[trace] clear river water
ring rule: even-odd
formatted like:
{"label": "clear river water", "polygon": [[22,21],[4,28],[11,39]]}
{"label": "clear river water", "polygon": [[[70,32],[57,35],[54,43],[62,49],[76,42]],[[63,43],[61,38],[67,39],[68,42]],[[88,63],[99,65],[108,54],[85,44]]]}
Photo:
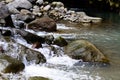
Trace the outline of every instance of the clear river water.
{"label": "clear river water", "polygon": [[[58,22],[57,27],[58,27],[58,31],[54,33],[39,32],[36,34],[40,35],[49,34],[53,34],[54,36],[58,36],[60,35],[65,38],[69,40],[81,39],[85,39],[91,42],[102,52],[109,58],[110,62],[110,66],[105,67],[95,66],[87,66],[83,65],[79,66],[74,66],[73,64],[79,61],[75,60],[74,60],[63,54],[63,56],[61,57],[52,57],[46,56],[47,58],[47,63],[38,65],[34,64],[27,65],[22,73],[26,77],[35,76],[39,76],[46,77],[53,80],[120,80],[120,15],[113,13],[97,13],[97,12],[93,14],[89,12],[88,15],[93,16],[95,16],[103,18],[103,20],[101,23],[95,24],[85,24],[87,23],[80,24],[63,21]],[[25,78],[19,79],[14,76],[16,76],[18,75],[11,75],[15,78],[11,78],[11,80],[23,80],[28,78]],[[42,49],[41,52],[47,52],[47,50],[46,49]],[[24,62],[25,64],[25,61]]]}

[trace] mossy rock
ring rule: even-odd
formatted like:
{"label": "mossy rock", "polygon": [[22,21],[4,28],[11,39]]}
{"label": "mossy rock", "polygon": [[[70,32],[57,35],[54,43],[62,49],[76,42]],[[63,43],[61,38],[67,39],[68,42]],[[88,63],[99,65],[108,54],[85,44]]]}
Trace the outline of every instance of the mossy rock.
{"label": "mossy rock", "polygon": [[78,40],[74,41],[68,44],[65,48],[65,54],[66,54],[72,58],[75,59],[79,59],[77,60],[81,59],[85,62],[96,62],[109,63],[109,61],[107,57],[101,52],[100,51],[100,50],[96,48],[93,44],[86,40]]}
{"label": "mossy rock", "polygon": [[20,61],[11,57],[7,55],[0,55],[0,59],[6,60],[8,62],[8,66],[7,64],[3,71],[5,73],[17,73],[21,71],[25,68],[25,65]]}
{"label": "mossy rock", "polygon": [[31,77],[27,80],[50,80],[50,79],[42,77],[36,77],[38,76],[34,77]]}
{"label": "mossy rock", "polygon": [[66,46],[68,43],[65,39],[60,36],[61,37],[57,37],[54,41],[53,44],[57,45],[61,47]]}

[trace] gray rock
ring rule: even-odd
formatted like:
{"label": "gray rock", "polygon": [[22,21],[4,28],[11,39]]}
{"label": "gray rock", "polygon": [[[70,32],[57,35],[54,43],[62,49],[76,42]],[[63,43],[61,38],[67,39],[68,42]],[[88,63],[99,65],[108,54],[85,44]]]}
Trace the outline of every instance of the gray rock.
{"label": "gray rock", "polygon": [[9,15],[10,15],[10,13],[8,9],[8,8],[4,2],[0,2],[0,19],[3,18],[3,19]]}
{"label": "gray rock", "polygon": [[[12,13],[17,13],[17,11],[18,13],[17,8],[22,8],[29,9],[33,6],[32,5],[29,1],[25,0],[16,0],[7,4],[8,7],[10,12]],[[15,12],[13,12],[13,11],[14,11]]]}
{"label": "gray rock", "polygon": [[19,44],[20,50],[20,54],[23,59],[23,57],[26,53],[26,57],[25,55],[27,61],[29,62],[33,62],[37,64],[41,63],[45,63],[46,61],[46,57],[45,59],[44,55],[39,52],[34,50],[34,49],[29,48],[21,44]]}
{"label": "gray rock", "polygon": [[36,3],[40,5],[43,4],[44,1],[42,0],[37,0]]}

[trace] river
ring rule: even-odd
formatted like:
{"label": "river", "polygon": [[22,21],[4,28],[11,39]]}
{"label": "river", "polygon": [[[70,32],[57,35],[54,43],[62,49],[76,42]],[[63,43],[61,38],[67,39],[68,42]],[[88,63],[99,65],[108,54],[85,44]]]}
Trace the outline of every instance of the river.
{"label": "river", "polygon": [[[88,15],[93,16],[93,15],[99,17],[103,18],[103,22],[99,24],[78,24],[65,21],[59,21],[57,25],[58,31],[54,33],[39,32],[37,33],[38,35],[49,34],[53,34],[55,37],[60,35],[65,38],[69,40],[81,39],[85,39],[91,42],[96,45],[97,48],[107,56],[110,60],[110,66],[106,67],[94,66],[85,66],[84,64],[79,66],[74,66],[75,62],[76,63],[80,61],[74,60],[63,54],[62,52],[63,56],[57,57],[52,57],[46,56],[47,58],[47,63],[43,64],[32,64],[27,65],[22,73],[23,74],[25,78],[23,79],[19,79],[21,80],[27,79],[27,77],[34,76],[39,76],[46,77],[53,80],[119,80],[120,78],[120,56],[120,15],[113,13],[105,13],[101,12],[97,13],[97,12],[93,14],[89,12]],[[9,79],[12,80],[18,80],[18,78],[15,78],[15,76],[17,75],[12,75],[14,78]],[[41,52],[49,52],[45,49],[42,49]],[[26,64],[26,61],[23,62]]]}

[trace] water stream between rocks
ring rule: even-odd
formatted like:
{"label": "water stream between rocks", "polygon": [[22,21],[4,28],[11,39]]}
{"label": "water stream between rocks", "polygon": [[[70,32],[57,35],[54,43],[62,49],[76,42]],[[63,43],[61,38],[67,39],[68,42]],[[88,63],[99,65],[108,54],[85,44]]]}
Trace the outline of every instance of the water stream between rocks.
{"label": "water stream between rocks", "polygon": [[[102,23],[98,24],[81,24],[71,23],[64,21],[64,22],[62,21],[57,24],[57,27],[58,31],[54,33],[38,32],[35,34],[42,35],[51,34],[55,36],[53,37],[60,36],[61,36],[69,40],[81,39],[85,39],[91,42],[96,45],[96,47],[106,55],[110,60],[110,66],[108,67],[90,66],[83,66],[85,65],[77,66],[72,65],[76,63],[76,62],[80,62],[78,60],[74,60],[70,58],[62,53],[63,56],[61,57],[56,57],[58,56],[52,57],[51,57],[48,55],[46,55],[47,59],[47,62],[43,64],[32,64],[32,63],[28,65],[25,59],[24,62],[26,65],[24,71],[18,74],[6,74],[4,75],[9,76],[9,80],[26,80],[31,76],[39,76],[48,78],[54,80],[119,80],[120,78],[120,56],[120,17],[119,15],[111,14],[104,14],[104,17],[102,12],[98,14],[96,14],[96,15],[104,18],[104,21]],[[40,51],[44,53],[49,53],[49,50],[45,49],[41,49]],[[29,29],[28,31],[30,31]],[[33,32],[32,30],[31,32]],[[24,45],[24,42],[23,43]]]}

